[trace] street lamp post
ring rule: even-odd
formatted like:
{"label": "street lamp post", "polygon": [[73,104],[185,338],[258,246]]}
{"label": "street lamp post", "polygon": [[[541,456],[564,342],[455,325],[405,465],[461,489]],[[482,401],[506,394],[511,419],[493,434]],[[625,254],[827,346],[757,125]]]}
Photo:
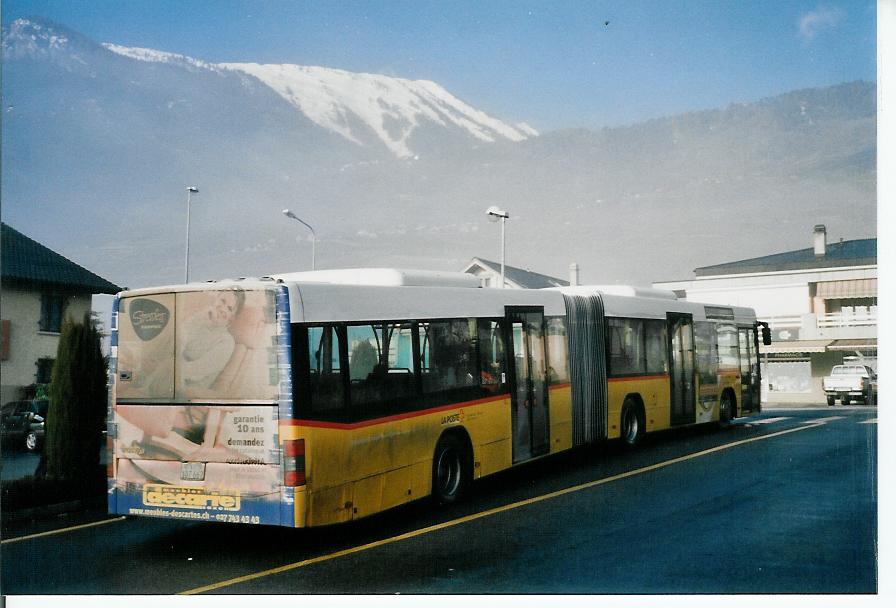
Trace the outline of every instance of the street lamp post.
{"label": "street lamp post", "polygon": [[506,221],[509,217],[509,214],[505,211],[496,206],[492,206],[487,209],[487,214],[490,221],[497,222],[500,218],[501,222],[501,281],[500,288],[505,288],[505,257],[506,253],[505,238],[505,225]]}
{"label": "street lamp post", "polygon": [[187,210],[186,233],[185,262],[185,283],[189,283],[189,269],[190,221],[191,195],[195,193],[198,194],[199,191],[197,187],[193,186],[189,186],[186,188],[187,192]]}
{"label": "street lamp post", "polygon": [[312,270],[315,270],[315,261],[316,239],[316,235],[314,229],[307,223],[298,217],[292,212],[288,209],[283,209],[282,212],[286,217],[293,219],[299,222],[310,230],[312,238]]}

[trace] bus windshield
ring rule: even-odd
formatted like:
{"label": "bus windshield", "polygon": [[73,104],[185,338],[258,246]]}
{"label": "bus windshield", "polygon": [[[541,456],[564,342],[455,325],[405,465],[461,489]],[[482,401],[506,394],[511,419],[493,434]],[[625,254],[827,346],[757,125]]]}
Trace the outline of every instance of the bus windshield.
{"label": "bus windshield", "polygon": [[274,401],[278,394],[277,358],[274,345],[277,328],[273,290],[211,289],[195,291],[121,297],[118,318],[118,352],[117,397],[121,402],[170,403],[217,400],[240,401]]}

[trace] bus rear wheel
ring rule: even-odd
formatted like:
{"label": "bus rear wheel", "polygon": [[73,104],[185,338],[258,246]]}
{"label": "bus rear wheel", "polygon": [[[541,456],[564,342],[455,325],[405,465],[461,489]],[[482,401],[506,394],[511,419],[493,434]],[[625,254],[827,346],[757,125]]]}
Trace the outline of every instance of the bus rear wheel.
{"label": "bus rear wheel", "polygon": [[644,430],[638,404],[633,400],[629,398],[624,401],[621,419],[621,437],[626,447],[633,448],[640,444],[644,434]]}
{"label": "bus rear wheel", "polygon": [[468,448],[462,440],[452,433],[441,437],[435,449],[433,464],[432,495],[439,504],[450,504],[456,502],[462,498],[468,489],[472,476],[470,463],[471,459]]}

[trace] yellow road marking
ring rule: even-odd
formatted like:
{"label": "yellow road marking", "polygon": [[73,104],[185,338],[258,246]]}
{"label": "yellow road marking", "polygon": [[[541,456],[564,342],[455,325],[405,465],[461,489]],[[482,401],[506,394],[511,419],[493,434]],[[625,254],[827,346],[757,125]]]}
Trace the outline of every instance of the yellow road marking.
{"label": "yellow road marking", "polygon": [[206,585],[181,592],[182,596],[202,593],[331,560],[387,545],[497,514],[623,479],[667,467],[682,462],[741,445],[822,426],[825,423],[815,423],[730,443],[615,475],[491,509],[377,541],[312,558]]}
{"label": "yellow road marking", "polygon": [[93,527],[124,520],[125,516],[89,523],[43,532],[4,540],[0,542],[0,544],[6,544],[11,543],[59,534],[66,532]]}

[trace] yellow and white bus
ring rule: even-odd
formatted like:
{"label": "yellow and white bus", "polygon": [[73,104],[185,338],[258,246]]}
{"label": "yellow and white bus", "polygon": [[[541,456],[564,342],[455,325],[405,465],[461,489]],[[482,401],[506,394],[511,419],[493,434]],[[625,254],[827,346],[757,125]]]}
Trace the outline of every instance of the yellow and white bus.
{"label": "yellow and white bus", "polygon": [[545,290],[482,289],[477,278],[459,273],[381,269],[348,269],[125,291],[117,296],[113,312],[109,421],[109,509],[111,513],[195,520],[306,527],[346,522],[431,495],[444,504],[461,498],[473,480],[577,446],[617,439],[634,446],[645,434],[677,426],[717,422],[760,412],[758,336],[767,337],[751,309],[698,304],[677,299],[671,292],[623,287],[579,287]]}

